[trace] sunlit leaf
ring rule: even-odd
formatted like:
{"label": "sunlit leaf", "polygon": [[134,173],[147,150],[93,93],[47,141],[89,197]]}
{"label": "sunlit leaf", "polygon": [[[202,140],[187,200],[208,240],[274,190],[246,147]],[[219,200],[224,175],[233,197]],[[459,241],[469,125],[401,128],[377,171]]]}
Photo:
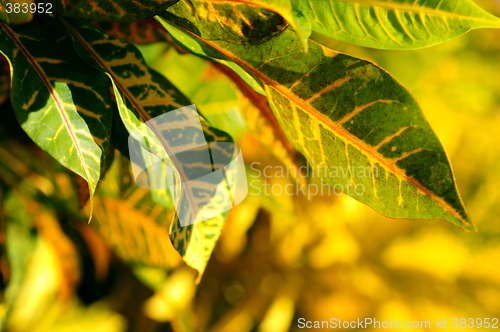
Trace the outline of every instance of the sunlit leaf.
{"label": "sunlit leaf", "polygon": [[21,292],[23,283],[26,277],[26,272],[35,249],[37,239],[37,235],[31,231],[34,224],[31,214],[39,211],[39,205],[31,201],[25,196],[19,193],[15,194],[10,193],[7,197],[3,197],[2,203],[5,203],[2,208],[5,214],[6,223],[5,227],[6,241],[6,249],[9,262],[10,273],[8,286],[5,291],[5,295],[4,299],[6,307],[5,317],[8,317],[13,305]]}
{"label": "sunlit leaf", "polygon": [[500,28],[500,19],[486,12],[470,0],[449,0],[445,1],[435,0],[400,1],[386,0],[314,0],[310,1],[292,0],[294,7],[298,9],[311,20],[313,30],[341,41],[352,43],[363,46],[384,49],[416,49],[430,46],[444,42],[461,35],[472,29],[483,28]]}
{"label": "sunlit leaf", "polygon": [[[226,66],[213,62],[208,62],[189,54],[179,54],[173,50],[167,53],[153,64],[154,68],[159,71],[171,81],[176,83],[180,90],[194,102],[202,114],[216,127],[229,133],[235,140],[239,140],[247,129],[280,160],[287,166],[296,167],[300,164],[295,157],[296,150],[289,142],[281,128],[274,117],[265,97],[254,90],[237,74]],[[272,126],[269,122],[274,122]]]}
{"label": "sunlit leaf", "polygon": [[[238,20],[243,19],[247,24],[241,26],[245,32],[260,31],[266,31],[261,24],[255,24],[248,14],[250,12],[256,12],[257,8],[262,9],[259,20],[265,19],[272,16],[271,12],[277,13],[286,20],[297,33],[300,38],[305,50],[307,50],[307,42],[312,30],[312,26],[309,18],[303,14],[297,6],[293,6],[293,0],[254,0],[250,3],[242,2],[238,0],[228,0],[224,1],[199,1],[193,5],[193,10],[198,13],[200,12],[209,14],[203,19],[210,19],[210,15],[217,15],[218,7],[222,4],[239,18],[235,21],[229,17],[220,17],[218,21],[228,29],[236,30],[238,25]],[[203,3],[207,3],[206,7]],[[217,2],[217,5],[212,5]]]}
{"label": "sunlit leaf", "polygon": [[308,43],[308,39],[312,31],[312,25],[309,19],[297,8],[293,6],[293,0],[255,0],[251,2],[252,7],[256,5],[267,10],[273,11],[277,13],[283,17],[297,33],[300,39],[304,49],[307,51]]}
{"label": "sunlit leaf", "polygon": [[[240,36],[250,36],[256,33],[271,33],[274,28],[268,29],[268,27],[273,25],[269,18],[273,17],[278,18],[274,13],[279,14],[297,33],[301,39],[304,49],[307,50],[307,42],[311,32],[312,26],[309,18],[304,15],[296,6],[295,9],[291,0],[254,0],[251,2],[244,2],[237,0],[232,0],[214,1],[206,0],[197,2],[192,6],[193,13],[203,19],[216,20],[227,29],[228,34],[235,33]],[[218,8],[222,3],[232,14],[225,17],[218,16]],[[241,20],[243,20],[243,24],[239,24]]]}
{"label": "sunlit leaf", "polygon": [[85,179],[88,183],[91,199],[99,180],[104,159],[109,143],[111,116],[111,99],[108,80],[105,75],[89,66],[79,58],[72,46],[71,38],[65,34],[65,28],[55,20],[42,26],[17,32],[3,23],[0,32],[0,49],[9,60],[14,80],[11,93],[12,103],[18,120],[22,127],[34,142],[62,164]]}
{"label": "sunlit leaf", "polygon": [[130,23],[112,22],[91,22],[101,30],[112,36],[134,44],[146,44],[169,40],[170,38],[168,34],[156,20],[152,19]]}
{"label": "sunlit leaf", "polygon": [[28,22],[33,19],[33,7],[36,8],[35,0],[0,0],[0,22],[3,22],[11,24],[19,24]]}
{"label": "sunlit leaf", "polygon": [[[275,12],[261,7],[257,5],[265,1],[257,1],[254,6],[231,1],[219,3],[211,1],[197,1],[192,3],[193,5],[192,12],[197,19],[204,20],[216,23],[225,31],[224,38],[229,42],[240,44],[253,45],[261,44],[274,38],[283,32],[286,28],[288,24],[284,18]],[[207,30],[197,30],[205,39],[217,39],[221,37],[213,31]]]}
{"label": "sunlit leaf", "polygon": [[[158,116],[191,104],[188,100],[164,77],[148,68],[137,48],[132,45],[105,34],[89,24],[72,20],[65,23],[68,29],[73,36],[75,45],[81,56],[96,68],[106,72],[112,81],[120,115],[127,131],[135,135],[144,135],[137,140],[144,141],[144,136],[149,143],[146,148],[156,156],[169,162],[183,183],[188,181],[187,175],[188,167],[179,162],[176,155],[171,151],[177,151],[181,148],[164,139],[163,134],[152,132],[159,129],[144,127],[144,123]],[[179,251],[187,263],[202,273],[218,238],[225,219],[225,215],[219,215],[210,219],[181,227],[177,213],[171,225],[171,238],[175,248]],[[209,143],[221,141],[230,143],[231,139],[227,134],[209,126],[204,119],[200,118],[204,136]],[[192,206],[199,203],[191,200],[204,199],[190,193],[187,203],[183,195],[179,200]],[[218,204],[215,196],[211,204]],[[168,195],[164,194],[163,198],[168,199]],[[186,140],[186,145],[191,142]],[[213,153],[215,147],[211,147]]]}
{"label": "sunlit leaf", "polygon": [[214,49],[210,48],[202,48],[196,41],[188,37],[180,30],[173,25],[168,24],[168,22],[161,22],[168,27],[168,31],[171,37],[182,47],[187,51],[203,58],[220,63],[228,67],[236,73],[250,86],[256,91],[264,96],[265,93],[259,80],[248,73],[235,63],[227,60],[225,57]]}
{"label": "sunlit leaf", "polygon": [[167,78],[170,82],[175,82],[180,91],[194,103],[199,111],[209,122],[213,126],[228,133],[233,139],[237,141],[245,131],[245,123],[239,111],[239,107],[238,96],[241,95],[230,80],[223,74],[214,68],[211,63],[199,57],[189,54],[180,54],[173,49],[170,49],[150,65],[156,70]]}
{"label": "sunlit leaf", "polygon": [[51,0],[46,2],[53,4],[53,12],[57,14],[69,17],[88,20],[101,21],[131,22],[144,20],[150,18],[163,11],[180,0],[109,0],[89,1],[67,0]]}
{"label": "sunlit leaf", "polygon": [[240,65],[250,73],[260,78],[265,85],[267,95],[276,117],[294,146],[316,167],[316,176],[336,188],[390,217],[417,219],[441,219],[472,232],[475,228],[468,217],[457,190],[450,164],[444,150],[411,94],[382,69],[368,62],[338,53],[314,43],[310,43],[309,54],[304,54],[297,36],[289,30],[267,43],[250,48],[220,40],[203,39],[201,31],[210,30],[210,34],[220,33],[219,26],[210,21],[200,20],[190,15],[189,8],[180,2],[170,9],[164,16],[185,31],[185,38],[197,39],[202,49],[213,49]]}

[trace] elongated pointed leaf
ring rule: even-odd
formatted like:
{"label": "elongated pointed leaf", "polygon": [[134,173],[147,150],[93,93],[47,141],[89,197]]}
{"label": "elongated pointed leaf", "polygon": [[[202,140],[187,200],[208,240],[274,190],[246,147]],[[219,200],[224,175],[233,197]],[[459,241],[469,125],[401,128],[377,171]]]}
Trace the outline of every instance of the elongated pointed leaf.
{"label": "elongated pointed leaf", "polygon": [[88,65],[80,59],[72,46],[71,40],[60,23],[54,20],[42,26],[20,32],[16,32],[6,25],[2,24],[0,32],[0,49],[9,61],[13,72],[12,103],[17,117],[22,127],[35,143],[66,167],[79,175],[88,182],[91,199],[99,180],[104,159],[109,143],[111,119],[111,99],[108,82],[106,76]]}
{"label": "elongated pointed leaf", "polygon": [[[173,160],[171,165],[178,173],[182,182],[187,182],[186,171],[172,151],[179,150],[179,146],[173,147],[172,142],[166,141],[162,134],[149,131],[137,131],[137,129],[145,128],[144,123],[158,116],[191,104],[169,81],[147,67],[141,55],[135,46],[107,35],[91,25],[80,21],[73,20],[64,22],[73,36],[75,45],[81,56],[95,67],[107,73],[112,80],[121,118],[128,132],[143,135],[149,143],[147,150],[163,160]],[[181,227],[176,214],[171,230],[171,239],[175,247],[181,254],[187,263],[202,273],[220,234],[225,218],[223,214],[204,221]],[[225,133],[211,127],[201,118],[201,123],[205,137],[208,142],[230,142],[231,138]],[[137,141],[145,141],[140,136]]]}
{"label": "elongated pointed leaf", "polygon": [[[202,20],[217,22],[225,31],[224,37],[227,41],[240,44],[261,44],[279,35],[288,25],[286,20],[280,15],[273,11],[260,7],[259,4],[263,4],[267,7],[272,1],[256,1],[254,6],[250,6],[237,1],[231,2],[196,1],[193,5],[192,10],[195,16]],[[213,33],[216,31],[206,30],[200,30],[197,32],[207,39],[217,39],[221,36]],[[225,15],[219,15],[222,7]]]}
{"label": "elongated pointed leaf", "polygon": [[53,4],[53,12],[57,14],[69,17],[88,20],[115,22],[131,22],[144,20],[153,17],[175,3],[180,0],[101,0],[97,1],[61,0],[50,0],[46,2]]}
{"label": "elongated pointed leaf", "polygon": [[33,7],[36,11],[36,7],[35,0],[0,0],[0,22],[4,22],[10,24],[20,24],[28,22],[33,19]]}
{"label": "elongated pointed leaf", "polygon": [[[263,43],[263,38],[255,39],[260,34],[268,38],[274,35],[277,25],[272,24],[274,20],[281,20],[280,16],[293,27],[300,37],[304,47],[307,51],[307,42],[311,32],[311,21],[296,8],[294,9],[292,4],[292,0],[253,0],[249,2],[238,0],[206,0],[197,2],[192,7],[193,15],[197,16],[203,19],[213,20],[217,20],[219,24],[227,28],[226,38],[236,38],[240,41],[247,38],[249,43],[252,43],[252,39],[259,43]],[[224,6],[230,14],[226,16],[220,16],[217,14],[219,6]]]}
{"label": "elongated pointed leaf", "polygon": [[444,42],[461,35],[472,29],[483,28],[500,28],[500,19],[486,12],[470,0],[419,0],[415,1],[411,0],[396,1],[392,0],[313,0],[309,1],[297,0],[292,0],[295,8],[299,10],[311,20],[313,30],[342,41],[364,46],[383,49],[416,49],[430,46]]}
{"label": "elongated pointed leaf", "polygon": [[242,66],[250,73],[260,78],[265,85],[267,95],[276,117],[294,145],[316,168],[316,174],[325,182],[390,217],[417,219],[441,219],[470,231],[474,230],[458,193],[450,165],[443,147],[425,119],[417,103],[408,91],[383,70],[369,62],[338,53],[311,42],[307,56],[301,49],[299,39],[293,32],[288,31],[266,43],[250,48],[220,40],[208,40],[201,38],[198,31],[211,29],[213,34],[220,28],[212,22],[191,17],[189,10],[183,3],[177,3],[164,16],[171,21],[175,21],[185,32],[184,38],[196,40],[204,50],[210,48]]}
{"label": "elongated pointed leaf", "polygon": [[91,22],[101,30],[112,36],[134,44],[148,44],[162,41],[166,41],[171,38],[168,34],[156,20],[152,19],[142,21],[126,23],[116,22]]}

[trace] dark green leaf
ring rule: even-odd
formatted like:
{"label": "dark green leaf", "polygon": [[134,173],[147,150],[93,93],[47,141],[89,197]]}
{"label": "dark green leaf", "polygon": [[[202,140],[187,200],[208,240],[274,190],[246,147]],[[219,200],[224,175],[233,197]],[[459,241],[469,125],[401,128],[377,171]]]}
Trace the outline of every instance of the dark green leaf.
{"label": "dark green leaf", "polygon": [[[308,55],[301,48],[299,39],[292,31],[287,31],[268,42],[251,48],[220,40],[207,40],[199,36],[205,31],[215,34],[223,28],[211,21],[199,19],[190,15],[190,9],[182,2],[170,8],[168,18],[174,16],[189,22],[178,27],[186,32],[183,37],[191,42],[196,41],[205,53],[215,51],[238,64],[264,83],[269,101],[278,120],[288,137],[299,151],[303,153],[316,168],[316,176],[336,188],[390,217],[416,219],[441,219],[470,231],[476,229],[469,219],[457,190],[450,164],[442,146],[422,114],[419,106],[409,92],[383,70],[371,63],[339,53],[311,42]],[[357,184],[359,191],[353,191]]]}
{"label": "dark green leaf", "polygon": [[108,81],[105,75],[89,66],[79,58],[72,45],[70,38],[61,24],[54,20],[39,27],[17,32],[5,24],[1,24],[0,37],[0,49],[9,61],[13,72],[12,103],[17,117],[22,127],[34,142],[63,165],[87,180],[91,199],[99,180],[109,142],[111,119],[111,98]]}
{"label": "dark green leaf", "polygon": [[[111,78],[117,100],[119,112],[126,129],[140,142],[149,141],[148,145],[142,147],[157,157],[167,162],[176,171],[180,181],[184,183],[188,181],[186,169],[177,159],[177,155],[173,153],[179,146],[173,147],[171,142],[165,140],[161,134],[154,132],[156,128],[143,125],[148,121],[156,117],[191,104],[171,83],[162,76],[147,67],[140,53],[135,46],[107,35],[91,25],[80,21],[73,20],[64,22],[74,38],[74,43],[79,53],[86,61],[107,74]],[[171,239],[175,247],[181,254],[187,263],[202,273],[220,234],[226,215],[221,215],[183,227],[179,227],[177,213],[171,228]],[[231,142],[230,136],[223,132],[209,126],[204,119],[200,118],[206,142]],[[165,192],[162,199],[169,199]],[[183,144],[189,145],[191,141],[187,140]],[[194,199],[195,195],[189,195],[190,199]],[[191,206],[198,203],[191,201]]]}
{"label": "dark green leaf", "polygon": [[50,0],[46,2],[53,4],[53,13],[69,17],[88,20],[118,22],[131,22],[144,20],[153,17],[175,3],[180,0],[108,0],[90,1],[68,0]]}

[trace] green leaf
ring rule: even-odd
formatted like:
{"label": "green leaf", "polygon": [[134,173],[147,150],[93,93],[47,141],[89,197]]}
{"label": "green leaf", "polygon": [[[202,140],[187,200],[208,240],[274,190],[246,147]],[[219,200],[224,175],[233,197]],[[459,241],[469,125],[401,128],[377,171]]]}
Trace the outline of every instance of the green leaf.
{"label": "green leaf", "polygon": [[400,1],[388,0],[313,0],[309,1],[297,0],[292,0],[294,6],[311,20],[313,30],[338,40],[372,48],[402,50],[423,48],[444,42],[461,35],[472,29],[483,28],[500,28],[500,19],[486,12],[470,0],[448,0],[444,1],[436,0],[404,0]]}
{"label": "green leaf", "polygon": [[[178,181],[187,182],[186,171],[172,151],[180,147],[173,148],[172,143],[165,140],[161,134],[153,132],[157,129],[146,127],[144,123],[158,116],[191,104],[171,83],[162,76],[147,67],[140,53],[135,46],[105,34],[88,23],[73,20],[64,22],[74,39],[74,43],[79,53],[86,61],[107,74],[112,81],[120,115],[127,131],[136,135],[139,142],[146,140],[150,146],[142,146],[159,158],[167,161],[178,174]],[[177,214],[171,226],[170,236],[175,248],[180,252],[187,264],[198,270],[202,274],[221,231],[225,220],[225,215],[220,215],[207,220],[182,227],[178,224]],[[202,117],[201,124],[207,142],[231,142],[231,138],[225,133],[209,126]]]}
{"label": "green leaf", "polygon": [[91,1],[69,0],[51,0],[46,2],[53,4],[53,13],[68,17],[88,20],[118,22],[131,22],[144,20],[153,17],[175,3],[180,0],[107,0]]}
{"label": "green leaf", "polygon": [[23,129],[37,145],[66,167],[84,178],[88,183],[91,201],[101,174],[101,170],[109,143],[111,119],[111,97],[106,76],[89,66],[79,58],[72,45],[71,40],[60,23],[54,20],[39,27],[17,32],[5,24],[1,24],[0,37],[0,49],[9,61],[13,78],[11,97],[16,116]]}
{"label": "green leaf", "polygon": [[[224,55],[212,48],[203,49],[195,40],[186,35],[174,25],[169,24],[168,22],[163,21],[161,22],[169,33],[172,38],[182,47],[187,51],[208,60],[214,61],[228,67],[236,73],[250,86],[256,91],[264,96],[265,93],[262,87],[260,80],[254,77],[241,68],[240,66],[231,61],[227,61],[227,59]],[[156,19],[158,20],[162,19],[157,16]]]}
{"label": "green leaf", "polygon": [[168,34],[158,22],[153,19],[149,19],[147,20],[127,23],[117,22],[93,22],[91,23],[109,35],[128,42],[128,43],[139,44],[148,44],[163,41],[167,41],[171,39]]}
{"label": "green leaf", "polygon": [[3,22],[11,24],[19,24],[28,22],[33,19],[33,13],[30,9],[30,5],[36,7],[35,0],[21,0],[23,1],[15,0],[0,0],[0,22]]}
{"label": "green leaf", "polygon": [[[388,217],[415,219],[437,219],[444,220],[469,231],[474,231],[475,227],[470,221],[457,190],[450,164],[445,151],[424,117],[419,106],[410,93],[385,71],[369,62],[338,53],[311,41],[308,55],[301,50],[299,38],[290,30],[266,43],[250,48],[220,40],[207,40],[199,36],[199,31],[212,30],[213,35],[222,28],[210,21],[200,20],[190,15],[189,8],[183,3],[178,3],[164,16],[185,24],[178,26],[185,31],[185,38],[195,39],[206,53],[212,48],[263,81],[272,108],[283,129],[296,148],[316,167],[316,175],[329,184],[380,212]],[[363,194],[360,189],[353,192],[354,185],[363,185]]]}
{"label": "green leaf", "polygon": [[[263,43],[274,38],[283,32],[288,25],[287,21],[280,15],[275,12],[256,6],[252,6],[235,2],[218,3],[211,1],[197,1],[193,3],[192,13],[196,19],[210,21],[218,24],[225,31],[224,38],[230,42],[240,44],[254,45]],[[218,39],[222,36],[211,30],[199,30],[196,32],[206,39]],[[192,28],[196,31],[196,26]],[[190,4],[186,1],[185,5]]]}

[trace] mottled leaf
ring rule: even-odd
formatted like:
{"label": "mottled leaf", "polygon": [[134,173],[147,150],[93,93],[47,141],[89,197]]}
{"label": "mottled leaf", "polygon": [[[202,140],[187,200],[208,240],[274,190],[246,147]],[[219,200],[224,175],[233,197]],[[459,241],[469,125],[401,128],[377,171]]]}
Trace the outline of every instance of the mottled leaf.
{"label": "mottled leaf", "polygon": [[500,28],[500,19],[486,12],[470,0],[419,0],[415,1],[405,0],[401,1],[387,0],[292,0],[294,7],[308,17],[312,24],[313,30],[341,41],[347,42],[369,47],[384,49],[416,49],[430,46],[444,42],[461,35],[472,29],[483,28]]}
{"label": "mottled leaf", "polygon": [[16,116],[22,127],[34,142],[63,165],[85,179],[88,183],[91,198],[99,180],[104,159],[109,143],[111,116],[111,99],[108,80],[105,75],[94,69],[80,59],[72,46],[71,39],[66,33],[63,25],[54,20],[39,27],[17,32],[7,25],[2,24],[0,32],[0,49],[10,63],[13,79],[11,97]]}
{"label": "mottled leaf", "polygon": [[[236,38],[239,43],[242,39],[246,39],[248,43],[262,43],[266,38],[271,38],[281,29],[280,25],[285,22],[291,25],[301,38],[304,48],[307,49],[307,40],[311,33],[311,21],[296,8],[294,10],[291,0],[254,0],[250,2],[246,2],[238,0],[204,0],[192,4],[192,14],[200,18],[217,21],[222,26],[226,27],[226,38]],[[228,15],[222,16],[218,15],[218,7],[222,5],[228,9]],[[283,22],[275,25],[276,21]]]}
{"label": "mottled leaf", "polygon": [[[304,166],[296,159],[296,150],[289,141],[273,113],[265,96],[259,94],[249,86],[235,73],[227,67],[216,63],[212,63],[215,67],[229,77],[235,84],[241,93],[239,100],[239,109],[243,117],[248,128],[264,146],[268,147],[273,154],[287,166],[297,169],[294,174],[299,175],[300,166]],[[300,177],[298,179],[302,180],[304,178]]]}
{"label": "mottled leaf", "polygon": [[200,37],[200,31],[211,30],[211,34],[217,33],[220,28],[216,23],[191,16],[189,9],[184,3],[177,3],[164,17],[175,22],[185,31],[185,38],[195,39],[203,50],[212,49],[240,65],[263,82],[272,108],[283,129],[296,148],[316,167],[316,176],[336,188],[390,217],[416,219],[437,219],[444,220],[470,231],[475,229],[468,216],[458,193],[448,158],[441,144],[424,117],[419,106],[410,93],[382,69],[366,61],[339,53],[311,42],[308,55],[301,48],[299,39],[292,31],[287,31],[267,43],[250,48],[220,40],[207,40]]}
{"label": "mottled leaf", "polygon": [[11,24],[19,24],[28,22],[33,19],[34,8],[36,10],[35,0],[0,0],[0,22],[3,22]]}
{"label": "mottled leaf", "polygon": [[69,17],[88,20],[116,22],[131,22],[144,20],[153,17],[175,3],[180,0],[101,0],[97,1],[93,0],[88,1],[70,0],[50,0],[46,2],[53,4],[53,13]]}
{"label": "mottled leaf", "polygon": [[[107,35],[89,24],[74,20],[64,22],[73,36],[75,45],[81,56],[92,65],[106,73],[112,80],[121,118],[128,132],[143,137],[137,137],[138,142],[147,140],[150,145],[142,147],[161,159],[169,161],[183,183],[188,181],[186,169],[177,159],[177,155],[171,151],[179,151],[184,144],[188,146],[195,137],[185,136],[179,146],[174,146],[159,133],[155,132],[158,128],[145,126],[144,123],[158,116],[191,104],[169,81],[147,67],[140,53],[135,46]],[[171,227],[171,239],[175,247],[181,254],[187,263],[202,273],[218,238],[225,219],[223,214],[204,221],[181,227],[176,214]],[[209,126],[204,119],[200,118],[204,136],[207,142],[230,142],[231,138],[227,134]],[[179,129],[189,128],[180,121]],[[191,201],[190,204],[197,204]]]}
{"label": "mottled leaf", "polygon": [[153,19],[149,19],[147,20],[129,23],[113,22],[93,22],[91,23],[109,35],[125,41],[129,43],[140,44],[148,44],[163,41],[167,41],[171,39],[169,35],[157,21]]}

